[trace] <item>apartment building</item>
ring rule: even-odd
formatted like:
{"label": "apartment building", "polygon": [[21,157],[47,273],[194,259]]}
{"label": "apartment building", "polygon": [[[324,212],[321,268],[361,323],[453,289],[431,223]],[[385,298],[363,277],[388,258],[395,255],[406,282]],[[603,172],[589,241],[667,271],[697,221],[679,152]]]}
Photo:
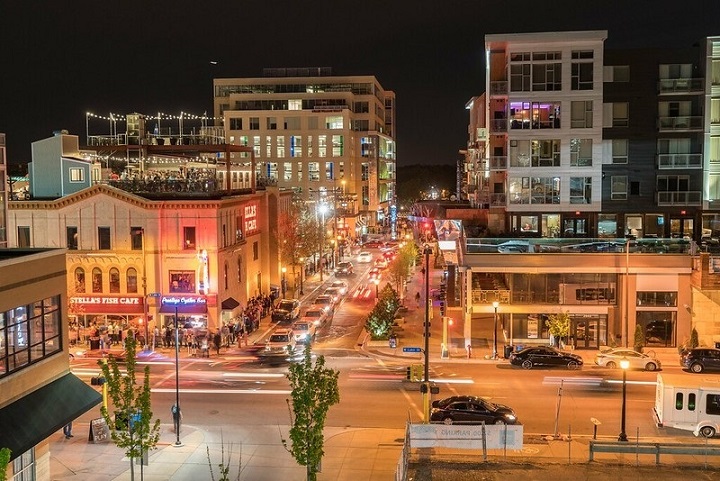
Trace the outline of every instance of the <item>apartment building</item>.
{"label": "apartment building", "polygon": [[258,179],[276,184],[282,189],[292,189],[315,207],[325,203],[333,211],[340,235],[357,236],[386,224],[395,198],[396,166],[395,124],[395,97],[392,91],[385,90],[374,76],[333,76],[330,68],[279,68],[263,70],[263,77],[214,79],[214,117],[223,117],[227,142],[252,148],[256,162],[255,173]]}
{"label": "apartment building", "polygon": [[5,135],[4,133],[0,133],[0,248],[7,247],[6,221],[7,215],[7,206],[11,193],[9,181],[9,175],[7,167],[7,159]]}

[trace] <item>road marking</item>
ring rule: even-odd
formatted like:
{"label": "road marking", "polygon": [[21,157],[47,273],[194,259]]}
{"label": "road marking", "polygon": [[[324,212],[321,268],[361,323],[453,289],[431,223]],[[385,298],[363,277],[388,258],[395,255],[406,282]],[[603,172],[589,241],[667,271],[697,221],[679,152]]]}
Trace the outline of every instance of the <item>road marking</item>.
{"label": "road marking", "polygon": [[421,410],[413,400],[410,395],[405,389],[401,389],[401,391],[403,395],[407,400],[410,405],[417,415],[420,420],[423,420],[424,416],[422,409]]}
{"label": "road marking", "polygon": [[[239,390],[217,389],[180,389],[179,393],[192,394],[255,394],[278,395],[287,395],[291,394],[291,390],[259,390],[251,389]],[[177,392],[176,389],[160,388],[152,388],[150,392],[157,393],[173,393]]]}
{"label": "road marking", "polygon": [[222,372],[223,377],[236,377],[259,378],[284,378],[286,374],[278,373],[250,373],[228,372]]}

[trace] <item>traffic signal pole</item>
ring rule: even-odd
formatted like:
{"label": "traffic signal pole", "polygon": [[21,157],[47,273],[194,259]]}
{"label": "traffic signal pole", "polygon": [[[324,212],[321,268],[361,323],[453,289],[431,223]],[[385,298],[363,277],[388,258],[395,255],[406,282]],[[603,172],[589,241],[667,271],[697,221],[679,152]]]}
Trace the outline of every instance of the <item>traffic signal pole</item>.
{"label": "traffic signal pole", "polygon": [[429,294],[429,260],[431,249],[427,244],[424,248],[425,262],[425,312],[424,335],[424,371],[423,382],[421,389],[423,396],[423,403],[424,423],[429,425],[430,419],[430,397],[429,374],[429,342],[430,334],[429,330],[430,326],[430,308],[431,302]]}

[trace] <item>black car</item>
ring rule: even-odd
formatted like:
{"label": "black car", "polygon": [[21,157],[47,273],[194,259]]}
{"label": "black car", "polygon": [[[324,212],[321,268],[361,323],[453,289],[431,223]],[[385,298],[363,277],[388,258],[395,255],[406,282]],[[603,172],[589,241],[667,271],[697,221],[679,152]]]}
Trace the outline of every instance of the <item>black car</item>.
{"label": "black car", "polygon": [[272,321],[277,323],[289,325],[290,324],[299,317],[300,307],[300,302],[296,299],[282,299],[272,313]]}
{"label": "black car", "polygon": [[700,373],[706,370],[720,370],[720,349],[708,348],[695,348],[684,352],[681,356],[680,363],[683,368],[695,373]]}
{"label": "black car", "polygon": [[583,365],[583,360],[580,356],[570,353],[564,352],[552,347],[546,346],[540,346],[538,347],[529,347],[510,355],[510,361],[512,365],[520,366],[525,369],[530,369],[536,366],[564,366],[570,369],[578,369]]}
{"label": "black car", "polygon": [[433,401],[430,418],[432,423],[457,424],[480,424],[484,422],[487,424],[517,424],[517,417],[513,409],[505,405],[497,404],[475,396],[455,396],[444,399]]}

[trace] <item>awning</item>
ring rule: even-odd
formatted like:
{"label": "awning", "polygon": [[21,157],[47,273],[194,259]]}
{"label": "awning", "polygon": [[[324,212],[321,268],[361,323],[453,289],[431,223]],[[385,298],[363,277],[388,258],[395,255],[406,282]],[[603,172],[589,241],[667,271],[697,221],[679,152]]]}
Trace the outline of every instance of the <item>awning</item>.
{"label": "awning", "polygon": [[240,304],[237,300],[232,297],[230,297],[222,301],[221,306],[222,310],[232,310],[239,306]]}
{"label": "awning", "polygon": [[0,410],[0,445],[11,450],[11,459],[15,459],[69,423],[102,402],[102,396],[73,374],[70,373],[28,394],[5,407]]}

